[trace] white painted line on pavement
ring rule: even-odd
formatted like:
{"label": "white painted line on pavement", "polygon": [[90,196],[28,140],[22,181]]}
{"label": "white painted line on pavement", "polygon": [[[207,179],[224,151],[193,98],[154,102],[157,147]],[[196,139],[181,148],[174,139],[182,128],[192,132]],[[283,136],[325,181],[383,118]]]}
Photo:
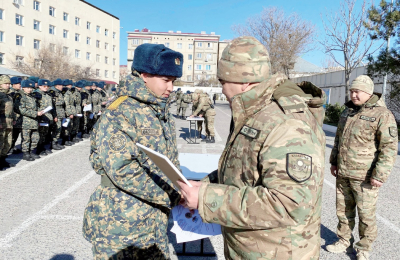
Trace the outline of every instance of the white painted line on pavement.
{"label": "white painted line on pavement", "polygon": [[20,167],[16,166],[15,168],[9,168],[5,173],[0,175],[0,181],[5,178],[13,174],[30,167],[38,163],[41,163],[52,157],[56,155],[58,155],[65,151],[69,151],[68,150],[81,145],[85,143],[90,140],[86,140],[79,142],[79,143],[61,150],[53,150],[53,153],[49,155],[42,157],[41,158],[31,162],[27,162],[27,164]]}
{"label": "white painted line on pavement", "polygon": [[[381,216],[377,213],[376,212],[376,216],[377,220],[381,222],[385,225],[390,229],[394,231],[399,234],[400,234],[400,228],[395,225],[385,218]],[[324,183],[328,185],[330,187],[336,190],[336,186],[328,180],[324,179]]]}
{"label": "white painted line on pavement", "polygon": [[44,217],[47,212],[56,205],[63,200],[69,197],[70,194],[76,190],[82,185],[95,175],[95,171],[92,171],[84,177],[73,185],[60,195],[55,197],[55,199],[46,205],[39,211],[34,214],[26,220],[19,226],[11,232],[6,235],[5,238],[0,239],[0,247],[10,247],[13,240],[32,225],[43,217]]}
{"label": "white painted line on pavement", "polygon": [[232,115],[228,114],[221,109],[215,106],[215,108],[216,108],[223,113],[229,117],[232,117],[230,116]]}
{"label": "white painted line on pavement", "polygon": [[44,219],[57,220],[74,220],[81,221],[83,220],[83,216],[81,217],[74,216],[62,215],[44,215],[46,216],[41,216],[40,219]]}

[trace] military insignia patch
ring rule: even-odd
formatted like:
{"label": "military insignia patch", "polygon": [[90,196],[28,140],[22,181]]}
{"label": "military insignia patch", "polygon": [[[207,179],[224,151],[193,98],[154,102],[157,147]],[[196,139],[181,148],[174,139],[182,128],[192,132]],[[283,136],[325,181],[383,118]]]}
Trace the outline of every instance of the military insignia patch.
{"label": "military insignia patch", "polygon": [[145,136],[159,136],[160,134],[158,129],[144,128],[145,129],[140,129],[141,134]]}
{"label": "military insignia patch", "polygon": [[372,122],[376,121],[376,118],[374,117],[369,117],[362,115],[361,114],[360,119]]}
{"label": "military insignia patch", "polygon": [[175,64],[178,65],[182,64],[181,63],[179,58],[176,58],[175,60]]}
{"label": "military insignia patch", "polygon": [[289,153],[287,154],[286,169],[287,173],[291,178],[297,182],[303,182],[307,180],[311,177],[312,173],[312,157],[308,155],[297,153]]}
{"label": "military insignia patch", "polygon": [[240,132],[242,134],[253,139],[257,138],[259,134],[260,130],[255,129],[247,126],[243,126]]}
{"label": "military insignia patch", "polygon": [[389,127],[389,134],[393,137],[397,137],[398,135],[398,131],[396,127]]}
{"label": "military insignia patch", "polygon": [[120,151],[124,149],[126,145],[127,141],[125,136],[121,134],[115,134],[111,136],[108,143],[109,143],[110,148],[114,151]]}

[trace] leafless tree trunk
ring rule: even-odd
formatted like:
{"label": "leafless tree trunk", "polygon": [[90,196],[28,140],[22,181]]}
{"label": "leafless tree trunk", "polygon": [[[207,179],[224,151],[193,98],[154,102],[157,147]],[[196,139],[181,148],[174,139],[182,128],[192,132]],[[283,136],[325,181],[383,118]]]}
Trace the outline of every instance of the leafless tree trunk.
{"label": "leafless tree trunk", "polygon": [[276,7],[270,7],[268,8],[264,8],[261,13],[252,17],[248,18],[245,25],[235,25],[231,28],[237,35],[241,36],[245,35],[252,36],[258,39],[261,43],[265,45],[270,55],[272,70],[273,73],[280,71],[285,73],[289,78],[289,71],[294,68],[296,58],[302,54],[306,53],[312,49],[313,38],[315,37],[315,26],[311,23],[304,20],[295,13],[293,13],[286,15],[283,10],[279,9]]}
{"label": "leafless tree trunk", "polygon": [[[327,54],[340,66],[344,67],[346,87],[346,102],[350,100],[349,92],[350,84],[350,79],[352,71],[359,66],[364,58],[378,50],[383,45],[374,48],[375,41],[371,40],[368,33],[368,29],[363,25],[368,19],[366,5],[366,1],[363,0],[361,11],[356,11],[356,0],[345,0],[340,3],[340,10],[332,15],[326,14],[321,16],[326,34],[325,39],[320,42]],[[343,62],[335,56],[335,52],[341,52],[343,55]],[[328,22],[324,21],[327,17]]]}

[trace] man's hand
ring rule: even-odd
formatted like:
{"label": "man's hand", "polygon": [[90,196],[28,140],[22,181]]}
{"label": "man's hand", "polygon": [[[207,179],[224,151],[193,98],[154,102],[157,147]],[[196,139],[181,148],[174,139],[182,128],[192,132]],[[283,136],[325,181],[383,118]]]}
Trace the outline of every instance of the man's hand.
{"label": "man's hand", "polygon": [[72,115],[68,116],[72,119],[74,116]]}
{"label": "man's hand", "polygon": [[41,111],[39,112],[37,112],[37,116],[42,116],[43,114],[43,112]]}
{"label": "man's hand", "polygon": [[191,118],[195,117],[196,116],[192,115],[190,116],[188,117]]}
{"label": "man's hand", "polygon": [[54,119],[54,122],[58,122],[58,118],[56,116]]}
{"label": "man's hand", "polygon": [[181,189],[181,193],[183,200],[181,200],[180,204],[185,207],[191,209],[197,209],[198,207],[198,197],[200,186],[203,184],[200,182],[193,181],[189,181],[192,185],[194,187],[191,187],[187,186],[184,182],[180,181],[178,181],[178,185],[179,185]]}
{"label": "man's hand", "polygon": [[371,179],[371,185],[375,187],[379,187],[378,188],[382,186],[383,184],[383,183],[379,181],[372,178]]}
{"label": "man's hand", "polygon": [[331,170],[331,174],[335,177],[337,177],[337,172],[338,174],[337,170],[337,166],[333,165],[331,165],[330,170]]}
{"label": "man's hand", "polygon": [[199,117],[203,117],[202,113],[201,115],[200,113]]}

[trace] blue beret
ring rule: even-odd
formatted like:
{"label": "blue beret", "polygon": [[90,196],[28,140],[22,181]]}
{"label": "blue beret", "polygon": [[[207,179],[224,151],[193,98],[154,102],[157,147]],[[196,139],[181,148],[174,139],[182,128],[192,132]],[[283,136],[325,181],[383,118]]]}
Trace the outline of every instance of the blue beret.
{"label": "blue beret", "polygon": [[32,76],[27,79],[30,80],[34,82],[34,83],[38,83],[39,78],[37,77]]}
{"label": "blue beret", "polygon": [[147,44],[147,43],[138,46],[135,50],[133,63],[132,64],[132,68],[139,72],[144,73],[150,73],[150,74],[166,76],[181,77],[182,75],[183,59],[183,55],[166,47],[162,44]]}
{"label": "blue beret", "polygon": [[92,86],[92,82],[88,81],[85,81],[84,85],[87,86]]}
{"label": "blue beret", "polygon": [[99,82],[98,85],[98,87],[103,89],[105,84],[103,83],[105,82]]}
{"label": "blue beret", "polygon": [[10,77],[11,84],[20,84],[22,80],[22,78],[20,77],[12,77],[11,79]]}
{"label": "blue beret", "polygon": [[22,88],[32,87],[33,89],[35,86],[35,82],[31,80],[23,80],[21,84]]}
{"label": "blue beret", "polygon": [[63,84],[61,85],[65,86],[70,85],[70,80],[69,79],[65,79],[64,81],[63,79]]}
{"label": "blue beret", "polygon": [[94,84],[97,88],[99,85],[99,83],[97,82],[92,82],[92,84]]}
{"label": "blue beret", "polygon": [[81,81],[77,81],[79,82],[75,82],[75,86],[79,88],[83,88],[84,87],[84,83]]}
{"label": "blue beret", "polygon": [[56,85],[63,85],[63,80],[62,80],[58,78],[58,80],[57,78],[54,82],[53,80],[54,87]]}
{"label": "blue beret", "polygon": [[178,91],[182,89],[180,88],[177,89]]}
{"label": "blue beret", "polygon": [[45,85],[50,86],[50,81],[45,79],[39,79],[38,81],[38,85],[41,86]]}
{"label": "blue beret", "polygon": [[115,87],[110,90],[112,91],[116,91],[116,88]]}

